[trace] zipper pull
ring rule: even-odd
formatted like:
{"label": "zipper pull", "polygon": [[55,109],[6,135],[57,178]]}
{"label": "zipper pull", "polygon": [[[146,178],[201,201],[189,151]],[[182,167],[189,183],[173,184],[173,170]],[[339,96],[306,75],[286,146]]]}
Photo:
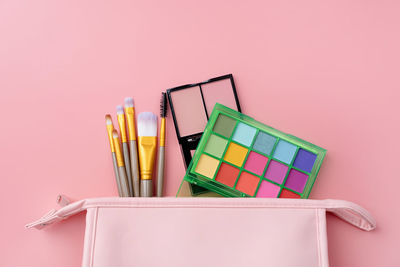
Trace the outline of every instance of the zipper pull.
{"label": "zipper pull", "polygon": [[64,207],[70,204],[71,202],[69,198],[62,194],[61,194],[57,196],[56,202],[60,207]]}

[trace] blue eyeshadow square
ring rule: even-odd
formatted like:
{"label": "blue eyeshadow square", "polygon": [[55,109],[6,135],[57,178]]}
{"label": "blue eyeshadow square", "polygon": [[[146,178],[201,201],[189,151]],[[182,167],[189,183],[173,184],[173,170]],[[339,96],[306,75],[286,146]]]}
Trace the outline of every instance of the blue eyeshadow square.
{"label": "blue eyeshadow square", "polygon": [[246,146],[250,146],[256,133],[256,129],[248,125],[241,122],[239,122],[237,126],[234,134],[232,140],[236,141],[237,142]]}
{"label": "blue eyeshadow square", "polygon": [[314,165],[317,155],[306,150],[300,148],[295,159],[293,166],[297,168],[310,173]]}
{"label": "blue eyeshadow square", "polygon": [[290,164],[296,151],[297,147],[297,146],[283,140],[279,140],[279,141],[276,147],[273,157],[287,164]]}
{"label": "blue eyeshadow square", "polygon": [[275,144],[277,138],[274,137],[266,133],[260,131],[253,146],[254,149],[259,151],[265,154],[269,155],[271,152]]}

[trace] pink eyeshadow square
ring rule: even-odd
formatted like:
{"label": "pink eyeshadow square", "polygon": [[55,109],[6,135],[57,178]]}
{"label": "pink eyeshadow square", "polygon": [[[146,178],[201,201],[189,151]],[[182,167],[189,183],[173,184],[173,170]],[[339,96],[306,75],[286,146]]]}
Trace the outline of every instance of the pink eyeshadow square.
{"label": "pink eyeshadow square", "polygon": [[237,110],[237,107],[234,93],[231,81],[229,78],[221,80],[203,84],[201,86],[203,94],[204,100],[208,114],[211,114],[215,104],[218,103],[222,104],[232,109]]}
{"label": "pink eyeshadow square", "polygon": [[186,136],[194,134],[203,132],[205,127],[207,123],[207,118],[204,107],[201,93],[199,85],[182,90],[174,91],[171,95],[172,102],[174,107],[177,124],[179,131],[180,136]]}
{"label": "pink eyeshadow square", "polygon": [[277,197],[280,190],[280,187],[276,185],[266,181],[262,181],[256,196],[257,197],[273,198]]}
{"label": "pink eyeshadow square", "polygon": [[273,160],[272,159],[266,171],[265,178],[266,178],[277,183],[281,184],[283,181],[285,177],[288,170],[288,166]]}
{"label": "pink eyeshadow square", "polygon": [[268,158],[257,153],[253,151],[251,151],[249,155],[245,164],[245,169],[254,173],[261,176],[267,163],[268,159]]}

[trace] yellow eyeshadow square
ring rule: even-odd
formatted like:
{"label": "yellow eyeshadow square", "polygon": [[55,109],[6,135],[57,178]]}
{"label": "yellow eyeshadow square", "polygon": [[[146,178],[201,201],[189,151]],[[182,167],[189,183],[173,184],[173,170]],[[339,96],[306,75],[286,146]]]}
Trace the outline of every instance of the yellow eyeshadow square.
{"label": "yellow eyeshadow square", "polygon": [[197,164],[195,171],[197,173],[205,176],[211,179],[213,178],[216,171],[218,167],[219,163],[219,161],[207,155],[203,154],[202,154]]}
{"label": "yellow eyeshadow square", "polygon": [[229,147],[228,148],[224,157],[224,160],[233,164],[237,166],[241,167],[246,156],[248,151],[245,147],[238,145],[234,143],[230,143]]}

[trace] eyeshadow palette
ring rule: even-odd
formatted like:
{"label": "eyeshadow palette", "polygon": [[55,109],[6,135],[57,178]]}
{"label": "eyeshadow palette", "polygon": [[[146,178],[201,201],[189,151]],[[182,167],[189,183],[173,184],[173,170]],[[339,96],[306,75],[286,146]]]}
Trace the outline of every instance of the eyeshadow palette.
{"label": "eyeshadow palette", "polygon": [[326,150],[294,136],[282,132],[259,122],[248,116],[217,103],[210,116],[208,123],[185,176],[184,180],[192,184],[199,185],[226,197],[308,198],[316,178],[325,155]]}
{"label": "eyeshadow palette", "polygon": [[[185,167],[188,167],[192,159],[193,154],[197,147],[202,135],[210,115],[214,106],[217,102],[240,112],[241,110],[232,73],[224,76],[216,77],[202,82],[184,85],[168,89],[167,93],[178,141],[180,145]],[[202,194],[210,193],[207,189],[192,184],[188,185],[191,196],[198,196]]]}

